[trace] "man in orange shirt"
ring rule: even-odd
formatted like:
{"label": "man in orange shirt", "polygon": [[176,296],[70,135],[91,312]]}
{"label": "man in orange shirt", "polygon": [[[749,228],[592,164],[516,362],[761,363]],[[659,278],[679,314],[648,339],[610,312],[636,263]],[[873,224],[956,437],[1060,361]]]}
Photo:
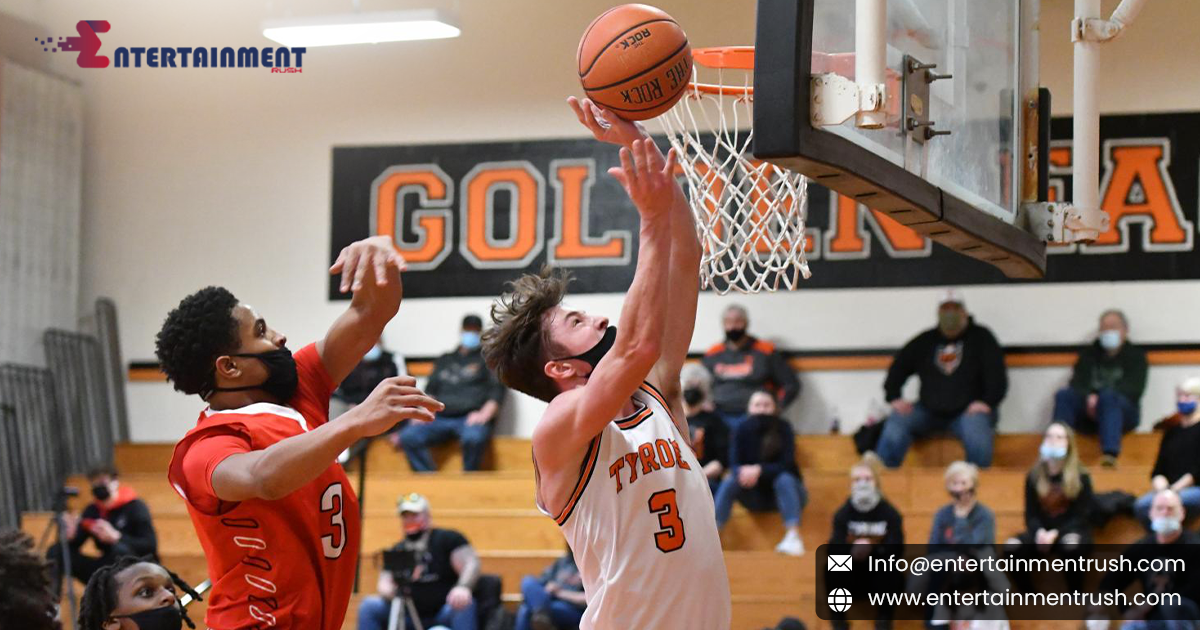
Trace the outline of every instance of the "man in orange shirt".
{"label": "man in orange shirt", "polygon": [[386,378],[363,403],[331,423],[327,417],[331,393],[375,343],[387,322],[397,313],[402,296],[400,274],[405,264],[387,237],[373,237],[345,247],[330,272],[342,274],[341,289],[354,291],[351,303],[322,339],[291,354],[284,336],[268,326],[262,315],[221,287],[207,287],[187,297],[167,317],[157,338],[157,355],[176,390],[198,395],[208,403],[196,426],[177,444],[168,474],[172,486],[183,497],[206,556],[213,585],[205,623],[213,630],[257,630],[270,628],[340,630],[351,594],[361,537],[357,497],[335,457],[357,440],[383,433],[402,420],[430,421],[442,405],[419,391],[411,377]]}

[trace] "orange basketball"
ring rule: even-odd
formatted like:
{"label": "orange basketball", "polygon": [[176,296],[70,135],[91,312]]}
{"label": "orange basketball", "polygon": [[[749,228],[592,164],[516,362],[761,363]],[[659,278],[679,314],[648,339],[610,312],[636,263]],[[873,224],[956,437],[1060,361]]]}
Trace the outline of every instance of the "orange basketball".
{"label": "orange basketball", "polygon": [[597,104],[629,120],[644,120],[663,114],[681,98],[692,75],[692,55],[686,35],[680,26],[666,13],[654,7],[641,4],[627,4],[612,8],[595,19],[587,28],[580,42],[577,55],[579,74],[584,91]]}

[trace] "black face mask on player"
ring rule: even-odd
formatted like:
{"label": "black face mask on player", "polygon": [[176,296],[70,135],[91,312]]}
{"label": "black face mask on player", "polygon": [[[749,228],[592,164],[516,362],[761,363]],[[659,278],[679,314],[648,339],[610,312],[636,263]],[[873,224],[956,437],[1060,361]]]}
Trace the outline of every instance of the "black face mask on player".
{"label": "black face mask on player", "polygon": [[575,359],[580,360],[590,365],[593,371],[600,361],[614,345],[617,333],[616,327],[610,325],[605,331],[601,339],[592,347],[588,350],[582,353],[573,356],[557,359],[554,361],[563,361]]}
{"label": "black face mask on player", "polygon": [[[124,617],[134,622],[140,630],[182,630],[183,616],[181,606],[177,603],[159,608],[151,609],[128,615],[113,616],[114,619]],[[190,622],[189,626],[193,627]]]}
{"label": "black face mask on player", "polygon": [[285,348],[278,349],[260,353],[245,353],[228,355],[234,357],[253,358],[259,360],[268,371],[268,376],[261,384],[248,386],[228,388],[216,387],[213,391],[232,391],[263,390],[274,398],[285,403],[293,397],[298,386],[298,375],[295,361],[290,350]]}

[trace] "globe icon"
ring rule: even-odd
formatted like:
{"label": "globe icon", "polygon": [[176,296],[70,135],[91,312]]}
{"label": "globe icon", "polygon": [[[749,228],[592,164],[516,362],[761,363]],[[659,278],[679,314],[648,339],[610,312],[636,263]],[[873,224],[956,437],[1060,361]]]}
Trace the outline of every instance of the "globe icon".
{"label": "globe icon", "polygon": [[850,592],[843,588],[835,588],[828,594],[828,605],[834,612],[843,613],[850,609],[852,602],[852,598]]}

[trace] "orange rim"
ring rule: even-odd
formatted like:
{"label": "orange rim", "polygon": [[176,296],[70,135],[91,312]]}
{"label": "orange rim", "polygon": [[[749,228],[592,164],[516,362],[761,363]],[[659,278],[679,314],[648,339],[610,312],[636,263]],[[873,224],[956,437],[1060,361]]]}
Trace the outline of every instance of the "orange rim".
{"label": "orange rim", "polygon": [[[694,64],[713,69],[726,69],[748,71],[752,72],[754,68],[754,46],[725,46],[717,47],[696,48],[692,52]],[[719,96],[749,97],[753,95],[753,88],[748,86],[732,86],[694,82],[690,82],[689,87],[693,94],[704,93]]]}

